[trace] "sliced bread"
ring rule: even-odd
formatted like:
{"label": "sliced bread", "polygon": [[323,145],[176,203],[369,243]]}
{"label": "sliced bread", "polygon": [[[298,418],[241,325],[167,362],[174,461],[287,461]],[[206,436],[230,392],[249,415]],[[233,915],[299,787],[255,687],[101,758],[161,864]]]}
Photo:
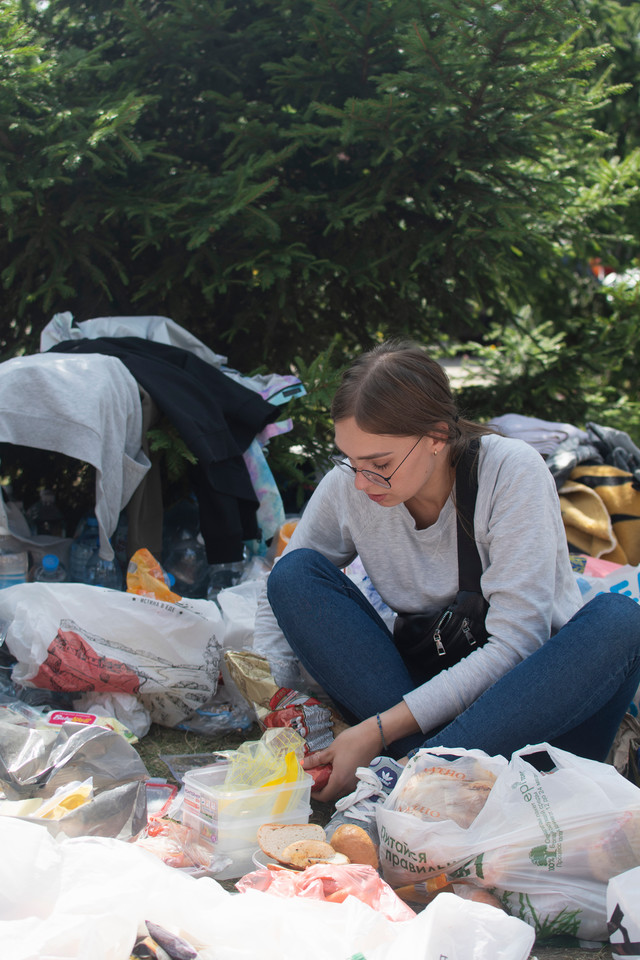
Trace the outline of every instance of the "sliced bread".
{"label": "sliced bread", "polygon": [[257,832],[257,841],[262,851],[268,856],[281,863],[286,862],[282,858],[282,851],[288,846],[298,841],[326,841],[326,836],[323,827],[317,824],[308,823],[304,824],[276,824],[268,823],[260,826]]}
{"label": "sliced bread", "polygon": [[282,862],[294,867],[303,868],[321,863],[328,864],[349,864],[349,858],[344,854],[336,852],[332,846],[324,840],[297,840],[283,849],[281,853]]}

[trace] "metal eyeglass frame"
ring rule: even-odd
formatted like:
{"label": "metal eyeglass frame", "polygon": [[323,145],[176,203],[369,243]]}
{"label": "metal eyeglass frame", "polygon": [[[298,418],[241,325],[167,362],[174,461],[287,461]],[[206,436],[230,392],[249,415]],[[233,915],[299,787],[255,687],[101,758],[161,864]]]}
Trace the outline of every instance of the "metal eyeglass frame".
{"label": "metal eyeglass frame", "polygon": [[356,468],[345,460],[336,455],[332,455],[330,458],[335,465],[341,468],[346,472],[351,471],[353,474],[362,473],[363,477],[371,482],[386,488],[391,488],[391,479],[404,463],[423,438],[421,435],[407,454],[394,470],[389,477],[383,477],[382,475],[368,469]]}

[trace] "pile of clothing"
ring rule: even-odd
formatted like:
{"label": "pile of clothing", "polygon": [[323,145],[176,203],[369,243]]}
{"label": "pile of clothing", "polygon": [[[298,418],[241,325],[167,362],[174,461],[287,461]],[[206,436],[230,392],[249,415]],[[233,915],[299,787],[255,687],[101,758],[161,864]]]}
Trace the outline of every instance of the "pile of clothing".
{"label": "pile of clothing", "polygon": [[514,414],[506,414],[492,419],[491,425],[505,435],[525,440],[540,451],[555,479],[559,494],[563,518],[570,550],[621,565],[636,565],[640,563],[640,450],[624,431],[588,422],[584,431],[570,424],[551,422]]}

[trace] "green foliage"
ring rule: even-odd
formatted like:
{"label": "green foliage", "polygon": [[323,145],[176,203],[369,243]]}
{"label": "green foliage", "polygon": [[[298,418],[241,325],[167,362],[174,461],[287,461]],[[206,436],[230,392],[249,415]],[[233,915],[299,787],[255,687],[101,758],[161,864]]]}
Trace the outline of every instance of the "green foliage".
{"label": "green foliage", "polygon": [[159,455],[164,467],[163,474],[169,484],[178,483],[184,479],[188,464],[194,465],[198,462],[196,457],[189,449],[173,424],[163,417],[160,425],[147,430],[147,437],[150,451]]}
{"label": "green foliage", "polygon": [[3,314],[13,328],[0,347],[6,353],[33,346],[35,335],[55,311],[69,309],[78,320],[103,314],[164,314],[185,326],[240,368],[283,365],[298,354],[308,364],[340,332],[349,351],[381,332],[434,339],[440,334],[480,334],[488,322],[509,323],[513,310],[527,303],[544,311],[551,283],[572,290],[575,261],[623,232],[622,216],[634,185],[631,167],[614,160],[613,138],[599,131],[596,117],[612,93],[599,65],[611,54],[608,25],[591,26],[588,0],[524,0],[516,5],[467,0],[250,0],[237,5],[228,0],[51,0],[9,0],[0,7],[0,40],[8,82],[0,91],[0,132],[5,228],[2,238]]}
{"label": "green foliage", "polygon": [[300,355],[294,358],[291,369],[305,386],[306,394],[291,401],[283,411],[282,419],[292,418],[293,430],[270,440],[267,449],[269,465],[288,504],[289,513],[298,511],[321,477],[330,467],[329,456],[335,449],[333,434],[333,422],[330,416],[330,406],[342,372],[346,366],[341,335],[337,334],[327,349],[321,352],[308,364]]}
{"label": "green foliage", "polygon": [[[327,411],[336,376],[348,359],[379,337],[408,335],[435,345],[476,339],[495,382],[463,391],[470,414],[488,416],[510,410],[561,420],[601,419],[637,432],[640,419],[632,359],[638,341],[635,293],[606,294],[586,265],[592,256],[615,268],[633,262],[640,227],[638,105],[640,14],[633,0],[532,0],[507,5],[478,0],[192,0],[6,0],[0,7],[1,355],[37,350],[39,331],[56,311],[69,310],[79,320],[102,315],[166,315],[188,329],[240,369],[296,370],[309,394],[290,408],[295,432],[273,440],[268,453],[275,473],[299,498],[322,469],[333,438]],[[171,441],[167,442],[178,470],[188,462]]]}
{"label": "green foliage", "polygon": [[[494,328],[495,343],[473,345],[473,353],[481,362],[483,383],[464,384],[459,393],[461,406],[472,416],[486,420],[501,413],[512,412],[554,421],[567,422],[584,427],[587,422],[596,422],[623,430],[640,446],[640,400],[638,389],[636,357],[640,344],[640,287],[636,285],[610,287],[601,297],[602,313],[588,327],[566,324],[563,331],[549,321],[538,322],[527,307],[507,330]],[[477,379],[477,370],[469,372],[469,380]]]}

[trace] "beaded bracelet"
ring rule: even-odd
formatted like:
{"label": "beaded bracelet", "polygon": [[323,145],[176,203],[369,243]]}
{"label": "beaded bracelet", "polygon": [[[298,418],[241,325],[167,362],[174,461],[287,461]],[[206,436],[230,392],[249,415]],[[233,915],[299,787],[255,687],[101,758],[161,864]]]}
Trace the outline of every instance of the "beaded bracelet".
{"label": "beaded bracelet", "polygon": [[379,712],[376,715],[377,722],[382,743],[383,750],[386,752],[387,750],[387,746],[384,735],[381,719]]}

